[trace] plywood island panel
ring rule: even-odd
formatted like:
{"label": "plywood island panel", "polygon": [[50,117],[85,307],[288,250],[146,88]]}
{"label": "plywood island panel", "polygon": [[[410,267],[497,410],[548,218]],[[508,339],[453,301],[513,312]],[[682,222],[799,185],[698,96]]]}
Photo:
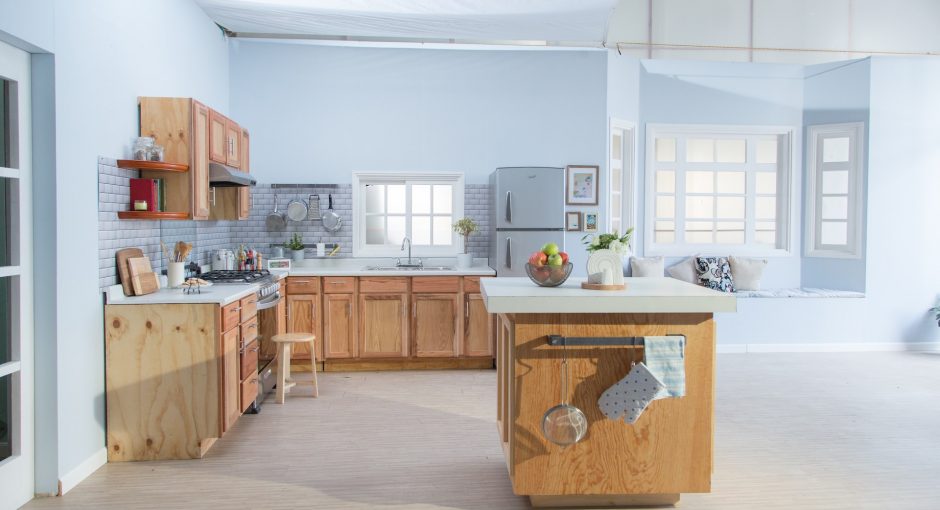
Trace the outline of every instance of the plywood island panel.
{"label": "plywood island panel", "polygon": [[[497,313],[496,346],[498,375],[497,421],[514,493],[529,496],[533,506],[590,506],[673,505],[682,493],[710,492],[713,463],[715,364],[715,324],[709,306],[728,307],[721,299],[709,304],[708,293],[696,297],[700,310],[686,313],[665,312],[603,313]],[[584,338],[620,338],[677,335],[685,336],[686,396],[653,401],[634,424],[604,417],[597,402],[602,393],[631,372],[631,362],[641,363],[645,354],[642,341],[632,345],[549,345],[548,338],[553,335]],[[567,356],[571,377],[566,399],[585,413],[589,426],[583,441],[562,448],[543,437],[541,420],[548,409],[562,402],[562,361]],[[573,293],[557,299],[589,301],[592,296]],[[640,296],[623,294],[640,308],[648,308]],[[524,282],[520,282],[519,308],[526,310]],[[501,293],[511,293],[505,282],[496,282]],[[587,301],[573,307],[589,310]],[[514,306],[507,299],[499,307]],[[487,281],[482,292],[487,296]]]}
{"label": "plywood island panel", "polygon": [[200,458],[222,433],[219,350],[220,312],[216,304],[167,304],[140,306],[107,306],[105,313],[106,345],[107,438],[109,461],[150,460]]}

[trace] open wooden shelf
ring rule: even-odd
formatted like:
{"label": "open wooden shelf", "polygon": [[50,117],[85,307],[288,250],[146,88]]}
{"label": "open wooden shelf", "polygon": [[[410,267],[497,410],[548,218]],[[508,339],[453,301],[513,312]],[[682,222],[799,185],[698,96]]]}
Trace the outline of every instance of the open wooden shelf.
{"label": "open wooden shelf", "polygon": [[159,161],[137,160],[117,160],[117,165],[119,168],[132,169],[136,169],[152,171],[176,172],[183,173],[189,171],[189,165],[183,164],[171,163]]}
{"label": "open wooden shelf", "polygon": [[118,219],[154,220],[184,220],[189,218],[189,213],[185,212],[164,212],[142,211],[118,211]]}

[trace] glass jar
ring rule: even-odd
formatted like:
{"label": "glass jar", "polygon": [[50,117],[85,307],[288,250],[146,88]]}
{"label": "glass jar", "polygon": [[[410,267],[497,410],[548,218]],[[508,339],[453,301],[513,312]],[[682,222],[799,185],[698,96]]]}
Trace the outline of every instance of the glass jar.
{"label": "glass jar", "polygon": [[135,142],[133,148],[133,159],[138,160],[151,160],[150,153],[151,149],[154,145],[154,138],[150,137],[138,137]]}
{"label": "glass jar", "polygon": [[157,145],[153,145],[149,150],[149,160],[154,161],[164,161],[164,147]]}

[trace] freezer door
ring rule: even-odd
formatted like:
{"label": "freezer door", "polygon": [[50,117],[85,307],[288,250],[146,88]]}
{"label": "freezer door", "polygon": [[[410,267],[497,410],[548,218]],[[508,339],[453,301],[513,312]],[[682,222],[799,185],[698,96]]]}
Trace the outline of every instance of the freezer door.
{"label": "freezer door", "polygon": [[564,225],[564,171],[560,168],[532,168],[517,167],[496,169],[496,187],[494,199],[496,210],[496,228],[555,228],[562,229]]}
{"label": "freezer door", "polygon": [[525,276],[525,264],[532,253],[539,250],[545,243],[554,242],[564,251],[564,232],[554,231],[497,231],[495,243],[497,245],[496,260],[491,260],[491,264],[496,270],[498,276]]}

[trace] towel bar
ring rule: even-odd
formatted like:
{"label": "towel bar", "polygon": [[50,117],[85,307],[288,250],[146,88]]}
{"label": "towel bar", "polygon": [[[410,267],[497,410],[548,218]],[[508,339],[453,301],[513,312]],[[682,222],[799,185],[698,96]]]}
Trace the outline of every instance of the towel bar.
{"label": "towel bar", "polygon": [[[644,336],[619,337],[566,337],[559,335],[549,335],[547,344],[554,346],[631,346],[644,345]],[[668,334],[665,336],[680,336],[685,338],[685,335]]]}

